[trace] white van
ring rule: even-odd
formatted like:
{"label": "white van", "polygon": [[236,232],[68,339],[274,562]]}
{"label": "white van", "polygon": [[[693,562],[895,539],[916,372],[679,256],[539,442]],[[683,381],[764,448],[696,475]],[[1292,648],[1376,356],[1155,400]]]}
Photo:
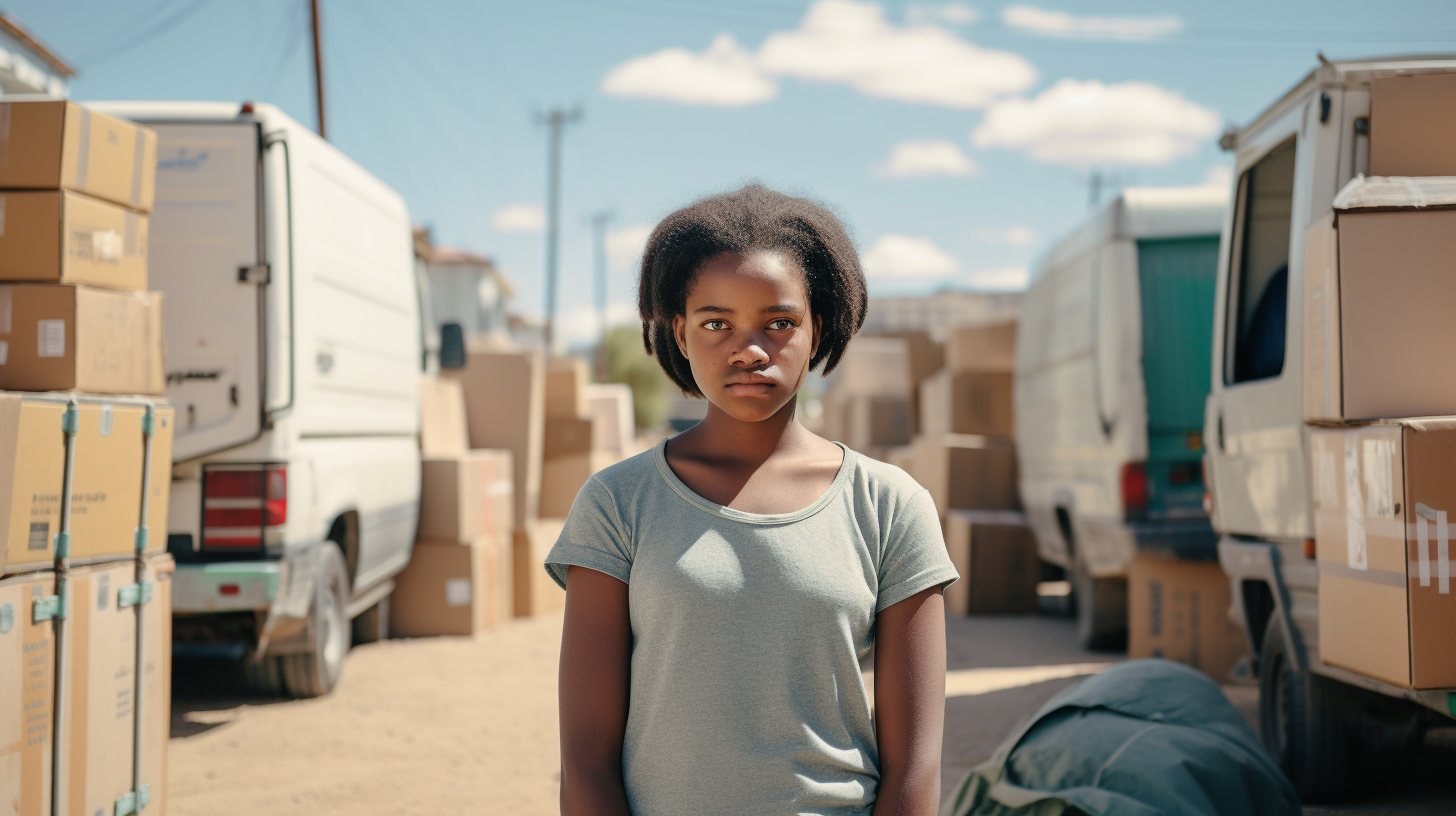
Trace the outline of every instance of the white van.
{"label": "white van", "polygon": [[1119,648],[1127,632],[1127,570],[1136,549],[1160,549],[1180,557],[1214,559],[1216,542],[1203,508],[1201,408],[1208,390],[1208,365],[1219,232],[1227,205],[1227,192],[1218,187],[1128,189],[1085,221],[1041,260],[1023,302],[1017,337],[1014,407],[1021,496],[1043,560],[1064,567],[1071,576],[1081,641],[1090,648]]}
{"label": "white van", "polygon": [[362,638],[378,637],[385,622],[392,579],[409,560],[417,520],[419,493],[419,385],[423,362],[421,309],[409,214],[401,197],[330,144],[270,104],[140,102],[95,104],[96,109],[146,124],[159,132],[156,205],[151,215],[151,289],[163,291],[168,396],[177,413],[168,549],[176,557],[174,642],[177,653],[244,656],[253,679],[265,689],[312,697],[327,693],[337,682],[353,628]]}

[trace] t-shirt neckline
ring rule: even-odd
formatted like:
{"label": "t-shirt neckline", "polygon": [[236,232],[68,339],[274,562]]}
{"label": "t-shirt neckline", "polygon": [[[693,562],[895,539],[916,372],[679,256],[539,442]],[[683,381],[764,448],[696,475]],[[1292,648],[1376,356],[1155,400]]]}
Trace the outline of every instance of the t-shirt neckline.
{"label": "t-shirt neckline", "polygon": [[665,437],[654,447],[654,459],[660,476],[681,498],[701,510],[723,518],[750,524],[782,524],[801,520],[817,513],[830,503],[841,492],[853,469],[855,452],[840,442],[833,442],[843,450],[843,460],[834,480],[819,498],[804,508],[794,512],[778,514],[756,514],[738,510],[710,501],[694,491],[683,482],[670,467],[666,459],[666,445],[669,438]]}

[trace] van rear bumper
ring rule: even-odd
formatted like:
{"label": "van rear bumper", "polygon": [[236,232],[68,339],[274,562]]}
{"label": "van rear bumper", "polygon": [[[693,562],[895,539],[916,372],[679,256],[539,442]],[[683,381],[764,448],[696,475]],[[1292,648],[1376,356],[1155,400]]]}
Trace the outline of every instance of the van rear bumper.
{"label": "van rear bumper", "polygon": [[1127,527],[1132,532],[1138,552],[1157,553],[1184,560],[1218,561],[1218,536],[1207,519],[1179,519],[1129,523]]}
{"label": "van rear bumper", "polygon": [[262,611],[270,608],[278,595],[283,564],[277,561],[252,561],[197,564],[178,564],[172,582],[174,612],[195,613],[241,611]]}

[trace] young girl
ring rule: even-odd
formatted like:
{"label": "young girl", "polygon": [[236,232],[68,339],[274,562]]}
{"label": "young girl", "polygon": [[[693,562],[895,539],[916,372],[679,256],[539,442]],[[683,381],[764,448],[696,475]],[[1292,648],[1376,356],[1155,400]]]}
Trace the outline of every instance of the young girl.
{"label": "young girl", "polygon": [[[662,220],[647,242],[638,298],[646,345],[678,388],[709,403],[706,418],[692,428],[592,477],[581,490],[546,568],[568,591],[560,666],[561,812],[567,816],[598,814],[751,816],[789,814],[935,814],[938,808],[945,663],[942,587],[955,580],[931,497],[904,472],[811,434],[795,419],[796,395],[811,369],[833,370],[865,317],[866,286],[853,245],[836,217],[812,202],[753,186],[698,202]],[[859,662],[874,647],[873,705],[863,681]]]}

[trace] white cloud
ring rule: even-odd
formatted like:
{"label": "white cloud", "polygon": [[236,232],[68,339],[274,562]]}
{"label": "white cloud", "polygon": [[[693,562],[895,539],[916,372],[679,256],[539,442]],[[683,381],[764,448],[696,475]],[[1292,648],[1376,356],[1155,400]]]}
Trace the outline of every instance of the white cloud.
{"label": "white cloud", "polygon": [[881,236],[862,255],[862,261],[865,271],[870,277],[892,279],[919,278],[923,279],[944,277],[955,272],[959,266],[956,259],[928,238],[892,233]]}
{"label": "white cloud", "polygon": [[769,73],[814,81],[845,84],[867,96],[959,108],[982,108],[998,97],[1023,91],[1036,81],[1036,72],[1029,62],[1014,53],[980,48],[963,40],[945,28],[929,25],[896,26],[886,21],[881,5],[853,0],[819,0],[812,5],[797,31],[772,33],[760,47],[757,58],[761,68]]}
{"label": "white cloud", "polygon": [[972,142],[979,148],[1003,147],[1023,150],[1040,162],[1078,166],[1109,164],[1144,166],[1163,165],[1193,152],[1201,142],[1214,136],[1220,125],[1217,113],[1150,83],[1130,82],[1107,85],[1095,80],[1083,81],[1064,79],[1030,99],[1009,99],[992,106],[972,135]]}
{"label": "white cloud", "polygon": [[727,33],[717,36],[705,52],[695,53],[680,47],[667,48],[651,54],[630,59],[610,71],[602,80],[601,89],[607,95],[659,99],[680,103],[729,107],[751,105],[771,99],[779,92],[775,82],[762,74],[751,56]]}
{"label": "white cloud", "polygon": [[639,264],[647,241],[654,227],[652,223],[639,223],[609,232],[606,238],[606,248],[609,265],[612,270],[631,270]]}
{"label": "white cloud", "polygon": [[1002,13],[1002,21],[1008,26],[1047,36],[1089,39],[1143,40],[1156,39],[1178,33],[1183,27],[1182,19],[1174,15],[1163,15],[1147,17],[1108,17],[1074,16],[1064,12],[1052,11],[1024,5],[1006,7]]}
{"label": "white cloud", "polygon": [[545,228],[545,216],[543,208],[536,204],[513,204],[496,211],[492,219],[492,225],[498,231],[508,233],[539,233]]}
{"label": "white cloud", "polygon": [[913,4],[909,6],[906,12],[906,20],[912,24],[935,23],[942,23],[952,25],[968,25],[978,20],[980,16],[976,10],[963,4],[951,2],[939,5],[929,5]]}
{"label": "white cloud", "polygon": [[899,178],[942,176],[969,176],[978,174],[980,169],[955,143],[945,140],[918,140],[898,143],[893,147],[888,162],[875,169],[878,175]]}
{"label": "white cloud", "polygon": [[1021,247],[1031,245],[1035,240],[1037,234],[1029,227],[1021,225],[1014,225],[1005,228],[985,227],[977,227],[972,229],[972,238],[980,243],[1001,244]]}
{"label": "white cloud", "polygon": [[1233,168],[1228,165],[1215,165],[1207,171],[1202,182],[1203,186],[1211,186],[1227,189],[1231,187],[1232,182]]}
{"label": "white cloud", "polygon": [[971,289],[978,291],[997,291],[1001,292],[1025,290],[1029,283],[1029,270],[1022,266],[1008,266],[967,272],[957,276],[959,282]]}

